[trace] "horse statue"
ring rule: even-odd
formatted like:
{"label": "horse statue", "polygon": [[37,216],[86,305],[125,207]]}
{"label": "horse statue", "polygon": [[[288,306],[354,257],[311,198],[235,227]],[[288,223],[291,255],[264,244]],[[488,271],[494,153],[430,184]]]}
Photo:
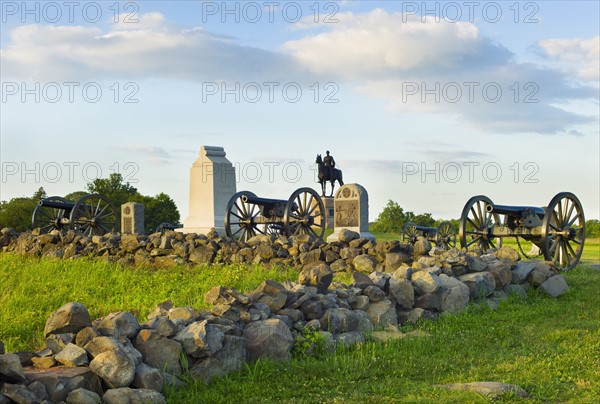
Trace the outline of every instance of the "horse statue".
{"label": "horse statue", "polygon": [[325,196],[326,190],[326,182],[329,181],[331,182],[331,193],[330,195],[332,198],[333,194],[335,185],[335,181],[338,181],[340,186],[344,185],[342,177],[342,171],[338,169],[333,168],[333,175],[330,179],[330,172],[328,168],[324,164],[321,155],[317,154],[316,160],[315,162],[318,166],[318,178],[322,188],[322,195]]}

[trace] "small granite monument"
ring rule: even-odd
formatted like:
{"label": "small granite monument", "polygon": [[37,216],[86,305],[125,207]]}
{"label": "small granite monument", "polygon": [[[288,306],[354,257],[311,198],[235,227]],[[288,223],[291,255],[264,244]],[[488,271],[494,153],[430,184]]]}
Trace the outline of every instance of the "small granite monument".
{"label": "small granite monument", "polygon": [[183,221],[183,228],[175,230],[184,233],[194,233],[207,234],[213,227],[220,234],[225,234],[224,227],[224,220],[227,203],[236,192],[236,178],[235,169],[230,161],[226,159],[226,153],[223,147],[207,146],[201,146],[198,159],[194,162],[190,170],[189,216]]}
{"label": "small granite monument", "polygon": [[368,227],[369,222],[368,217],[368,194],[365,188],[358,184],[344,184],[337,192],[334,199],[334,233],[327,238],[328,243],[339,239],[339,233],[342,229],[346,229],[360,233],[361,238],[375,239],[375,236],[370,233]]}
{"label": "small granite monument", "polygon": [[145,234],[144,211],[144,205],[139,203],[129,202],[121,205],[121,234]]}

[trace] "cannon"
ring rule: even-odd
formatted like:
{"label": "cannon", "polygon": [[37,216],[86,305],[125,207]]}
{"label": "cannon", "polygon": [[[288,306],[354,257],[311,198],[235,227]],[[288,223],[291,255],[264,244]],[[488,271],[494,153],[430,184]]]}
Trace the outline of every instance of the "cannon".
{"label": "cannon", "polygon": [[403,228],[402,235],[402,241],[407,241],[413,244],[417,241],[418,237],[423,237],[432,242],[438,247],[447,250],[455,247],[457,233],[454,227],[448,222],[446,221],[441,223],[438,227],[431,227],[421,226],[411,222],[407,222]]}
{"label": "cannon", "polygon": [[167,231],[170,231],[181,228],[183,227],[180,225],[174,225],[168,222],[161,222],[157,227],[154,232],[157,233],[161,233],[161,234]]}
{"label": "cannon", "polygon": [[582,205],[576,196],[569,192],[561,192],[553,197],[547,207],[495,205],[490,198],[482,195],[475,196],[468,200],[461,214],[459,230],[459,238],[461,247],[468,249],[475,246],[483,251],[500,246],[503,237],[520,237],[535,244],[540,249],[546,260],[553,262],[556,267],[563,269],[571,269],[578,264],[583,250],[585,239],[585,220]]}
{"label": "cannon", "polygon": [[277,234],[289,236],[308,234],[322,240],[326,224],[325,209],[323,201],[317,192],[310,188],[300,188],[293,192],[288,200],[283,200],[257,197],[254,193],[247,191],[238,192],[231,197],[227,205],[224,221],[224,225],[227,236],[245,241],[258,234]]}
{"label": "cannon", "polygon": [[41,199],[39,203],[34,210],[32,217],[32,224],[33,228],[40,228],[40,233],[47,233],[53,230],[65,231],[69,229],[86,236],[99,235],[115,231],[117,220],[117,216],[116,211],[111,201],[103,195],[97,194],[87,194],[74,203],[67,200],[61,197],[54,196]]}

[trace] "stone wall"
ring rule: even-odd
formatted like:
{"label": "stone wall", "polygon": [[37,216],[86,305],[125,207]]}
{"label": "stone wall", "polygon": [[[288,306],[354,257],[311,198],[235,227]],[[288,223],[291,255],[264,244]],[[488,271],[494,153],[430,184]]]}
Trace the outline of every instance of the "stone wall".
{"label": "stone wall", "polygon": [[[175,307],[169,302],[160,303],[143,323],[128,312],[113,313],[92,321],[85,306],[75,302],[68,303],[49,316],[44,331],[46,346],[41,352],[4,353],[0,341],[0,402],[40,402],[45,399],[51,402],[92,403],[102,398],[105,403],[128,402],[165,402],[161,393],[167,385],[183,386],[181,374],[206,382],[241,368],[244,362],[261,358],[288,360],[294,344],[311,349],[311,342],[302,335],[308,330],[318,334],[328,347],[363,343],[366,336],[382,341],[404,337],[396,326],[421,319],[435,319],[439,314],[460,312],[471,302],[497,307],[501,299],[510,294],[525,294],[529,287],[539,287],[555,298],[568,289],[565,281],[550,264],[539,261],[521,262],[517,252],[508,247],[482,254],[438,250],[423,238],[413,246],[394,241],[378,243],[357,237],[357,233],[343,232],[341,241],[325,244],[303,236],[294,239],[272,236],[259,236],[244,244],[221,238],[215,233],[206,236],[172,233],[145,236],[113,234],[101,237],[84,238],[71,233],[38,235],[3,229],[0,235],[2,250],[29,255],[73,258],[94,255],[125,264],[156,265],[227,263],[256,263],[298,266],[298,281],[281,283],[267,279],[255,290],[242,293],[232,288],[217,286],[204,296],[211,309],[203,312],[190,307]],[[335,271],[352,271],[353,283],[348,285],[332,281]]]}

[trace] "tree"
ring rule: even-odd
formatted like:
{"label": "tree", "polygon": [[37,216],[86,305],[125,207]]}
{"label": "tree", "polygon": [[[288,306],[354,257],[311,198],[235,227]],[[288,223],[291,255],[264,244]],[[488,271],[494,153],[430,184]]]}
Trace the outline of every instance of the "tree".
{"label": "tree", "polygon": [[596,238],[600,237],[600,221],[595,219],[590,220],[586,221],[586,236],[592,238]]}
{"label": "tree", "polygon": [[403,209],[399,204],[391,200],[388,200],[387,204],[376,220],[371,226],[370,230],[377,232],[401,232],[404,224],[408,221]]}
{"label": "tree", "polygon": [[4,201],[0,202],[0,228],[9,227],[21,232],[31,229],[31,225],[33,212],[41,199],[47,196],[43,187],[40,187],[33,195],[32,197],[21,197],[13,198],[8,202]]}
{"label": "tree", "polygon": [[161,223],[166,222],[178,226],[180,225],[180,214],[174,201],[165,193],[161,193],[153,197],[137,194],[131,201],[141,203],[144,205],[144,215],[145,233],[152,233]]}
{"label": "tree", "polygon": [[100,194],[108,198],[114,205],[120,213],[120,206],[125,203],[131,200],[134,196],[139,195],[137,189],[128,183],[123,183],[123,176],[119,173],[112,173],[108,178],[104,179],[98,178],[87,184],[87,189],[89,193],[93,193]]}
{"label": "tree", "polygon": [[430,227],[437,227],[441,221],[437,222],[430,213],[424,213],[416,215],[414,212],[410,211],[405,212],[403,208],[397,203],[389,199],[386,206],[380,214],[375,222],[371,224],[370,230],[374,232],[392,232],[401,233],[406,223],[411,222],[421,226]]}

